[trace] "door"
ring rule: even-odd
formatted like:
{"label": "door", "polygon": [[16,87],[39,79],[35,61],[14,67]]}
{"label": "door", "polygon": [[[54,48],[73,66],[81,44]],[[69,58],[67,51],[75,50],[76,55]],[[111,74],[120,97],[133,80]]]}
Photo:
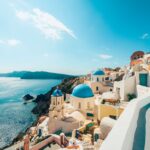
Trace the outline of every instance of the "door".
{"label": "door", "polygon": [[148,79],[148,75],[145,73],[141,74],[139,74],[139,77],[140,85],[145,86],[147,86]]}

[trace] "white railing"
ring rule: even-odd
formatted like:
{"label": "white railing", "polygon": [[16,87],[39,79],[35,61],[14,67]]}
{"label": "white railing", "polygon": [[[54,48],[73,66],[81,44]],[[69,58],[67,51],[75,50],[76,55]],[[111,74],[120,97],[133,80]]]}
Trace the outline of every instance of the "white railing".
{"label": "white railing", "polygon": [[143,86],[139,85],[137,85],[137,89],[138,97],[142,97],[144,95],[148,93],[150,93],[150,87]]}
{"label": "white railing", "polygon": [[[140,110],[146,105],[150,103],[150,94],[149,94],[142,97],[135,99],[129,103],[125,110],[120,117],[111,131],[108,136],[103,143],[100,148],[100,150],[132,150],[134,140],[134,136],[137,125],[137,122]],[[146,148],[145,148],[144,150],[150,150]],[[144,147],[148,147],[150,146],[146,146]]]}

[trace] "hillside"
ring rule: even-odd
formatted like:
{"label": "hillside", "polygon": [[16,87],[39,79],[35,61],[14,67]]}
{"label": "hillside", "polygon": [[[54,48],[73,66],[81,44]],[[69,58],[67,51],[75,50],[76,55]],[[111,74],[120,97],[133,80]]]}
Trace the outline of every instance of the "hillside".
{"label": "hillside", "polygon": [[69,75],[56,73],[45,72],[41,71],[42,72],[28,72],[24,74],[21,78],[22,79],[63,79],[68,78],[73,76]]}
{"label": "hillside", "polygon": [[[37,98],[33,101],[37,103],[37,105],[33,108],[32,112],[35,114],[39,115],[39,116],[47,114],[49,112],[49,108],[50,104],[51,95],[56,88],[56,86],[54,87],[49,91],[45,94],[41,94],[37,96]],[[84,82],[84,81],[83,77],[71,77],[73,78],[64,79],[61,84],[58,85],[61,90],[64,94],[66,93],[71,94],[74,87],[78,85],[79,84],[85,83]]]}
{"label": "hillside", "polygon": [[0,73],[0,77],[17,77],[21,78],[24,74],[28,72],[29,71],[12,71],[14,72],[4,73]]}
{"label": "hillside", "polygon": [[72,75],[62,74],[58,73],[54,73],[42,71],[30,72],[32,71],[13,71],[15,72],[5,73],[0,73],[0,77],[17,77],[23,79],[63,79],[73,77]]}
{"label": "hillside", "polygon": [[[38,118],[43,115],[48,115],[49,111],[49,109],[51,101],[51,95],[53,92],[57,87],[56,85],[55,88],[54,86],[51,90],[50,89],[47,93],[38,95],[36,99],[34,101],[36,104],[34,108],[32,109],[32,113],[37,115]],[[61,89],[64,94],[65,97],[65,93],[71,94],[74,87],[78,85],[79,84],[85,83],[84,82],[84,78],[82,77],[73,77],[71,78],[65,79],[58,85],[60,89]],[[12,145],[17,142],[21,139],[22,141],[22,139],[25,134],[25,132],[27,132],[29,128],[24,132],[20,132],[20,134],[13,140]],[[33,126],[37,125],[38,121],[38,119],[31,125]]]}

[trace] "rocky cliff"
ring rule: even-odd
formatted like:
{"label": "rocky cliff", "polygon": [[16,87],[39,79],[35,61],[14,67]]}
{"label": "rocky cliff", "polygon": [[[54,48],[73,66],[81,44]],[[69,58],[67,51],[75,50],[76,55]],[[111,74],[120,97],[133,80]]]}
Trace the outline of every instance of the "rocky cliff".
{"label": "rocky cliff", "polygon": [[[38,118],[42,115],[47,115],[49,111],[49,108],[51,100],[51,96],[52,92],[57,88],[56,86],[54,87],[49,91],[45,94],[41,94],[37,96],[37,98],[33,101],[37,104],[36,105],[33,109],[32,112],[38,116],[36,121],[34,122],[33,122],[32,126],[36,126],[38,122]],[[84,82],[84,81],[83,77],[71,77],[73,78],[64,79],[60,85],[57,86],[62,90],[62,91],[65,95],[65,93],[71,94],[72,91],[75,86]],[[27,128],[25,132],[20,132],[17,137],[13,140],[11,144],[5,147],[5,148],[10,146],[19,141],[23,139],[23,137],[29,129],[31,127]]]}
{"label": "rocky cliff", "polygon": [[[53,87],[50,91],[45,94],[41,94],[37,96],[37,98],[33,101],[36,103],[38,104],[33,108],[32,112],[34,112],[32,113],[39,115],[37,116],[46,115],[48,113],[51,100],[50,101],[51,95],[53,92],[57,87]],[[84,82],[83,77],[71,77],[73,78],[64,79],[60,85],[58,85],[59,89],[61,89],[65,96],[65,93],[71,94],[72,91],[75,86]]]}

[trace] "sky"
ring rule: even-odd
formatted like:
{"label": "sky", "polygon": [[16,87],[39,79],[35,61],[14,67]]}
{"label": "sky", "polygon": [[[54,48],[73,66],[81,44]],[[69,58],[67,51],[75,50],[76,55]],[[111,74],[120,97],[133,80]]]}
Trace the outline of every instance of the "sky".
{"label": "sky", "polygon": [[123,66],[128,64],[130,56],[135,50],[142,50],[149,53],[150,47],[150,1],[148,0],[128,0],[124,1],[118,0],[43,0],[4,0],[0,2],[0,72],[8,72],[16,70],[45,71],[72,74],[85,74],[98,68]]}

